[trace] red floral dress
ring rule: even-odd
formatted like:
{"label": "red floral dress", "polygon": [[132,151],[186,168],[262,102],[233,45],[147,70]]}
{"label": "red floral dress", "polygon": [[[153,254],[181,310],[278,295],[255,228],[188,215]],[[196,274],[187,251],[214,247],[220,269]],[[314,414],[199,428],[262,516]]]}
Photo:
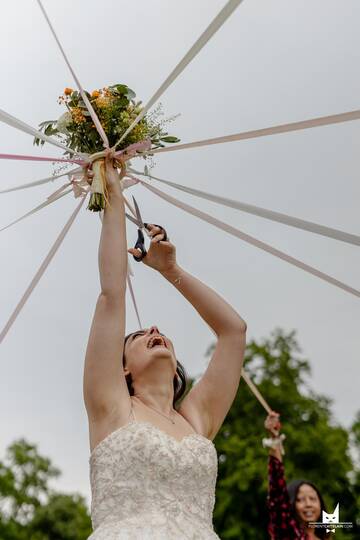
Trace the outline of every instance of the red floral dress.
{"label": "red floral dress", "polygon": [[269,489],[267,503],[269,518],[268,532],[272,540],[308,540],[308,536],[304,530],[300,528],[294,517],[286,485],[283,463],[274,456],[269,456],[268,470],[269,474]]}

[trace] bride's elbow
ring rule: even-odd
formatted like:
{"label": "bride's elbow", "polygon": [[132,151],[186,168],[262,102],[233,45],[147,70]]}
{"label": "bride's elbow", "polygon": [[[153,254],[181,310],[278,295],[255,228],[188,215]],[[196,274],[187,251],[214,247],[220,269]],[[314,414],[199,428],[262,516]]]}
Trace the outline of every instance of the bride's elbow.
{"label": "bride's elbow", "polygon": [[234,322],[231,324],[231,328],[228,328],[227,334],[231,334],[232,336],[237,337],[244,338],[242,337],[246,334],[247,328],[247,324],[239,315]]}

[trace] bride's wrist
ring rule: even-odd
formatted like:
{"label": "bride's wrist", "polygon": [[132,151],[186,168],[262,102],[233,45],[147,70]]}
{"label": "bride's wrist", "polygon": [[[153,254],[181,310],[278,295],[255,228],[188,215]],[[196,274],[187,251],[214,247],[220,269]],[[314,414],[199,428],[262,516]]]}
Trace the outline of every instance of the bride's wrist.
{"label": "bride's wrist", "polygon": [[172,267],[160,272],[164,278],[175,285],[180,283],[183,272],[181,268],[176,264],[172,266]]}

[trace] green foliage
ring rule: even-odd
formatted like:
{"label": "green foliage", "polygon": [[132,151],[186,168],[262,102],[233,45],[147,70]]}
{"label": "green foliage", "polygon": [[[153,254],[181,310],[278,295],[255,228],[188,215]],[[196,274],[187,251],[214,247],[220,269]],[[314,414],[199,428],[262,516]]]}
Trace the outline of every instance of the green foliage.
{"label": "green foliage", "polygon": [[61,472],[52,465],[49,459],[38,454],[37,446],[28,444],[23,438],[12,444],[7,450],[5,460],[0,463],[0,540],[86,540],[91,533],[91,523],[84,498],[78,495],[66,495],[53,492],[49,487],[49,481],[59,476]]}
{"label": "green foliage", "polygon": [[88,538],[92,531],[92,529],[84,498],[78,495],[51,494],[47,503],[48,504],[38,507],[32,520],[29,526],[30,540],[84,540]]}
{"label": "green foliage", "polygon": [[[354,464],[350,455],[349,432],[335,423],[330,410],[331,400],[312,391],[308,382],[310,367],[308,362],[298,357],[299,349],[293,331],[287,335],[277,329],[271,337],[260,344],[253,341],[248,344],[245,357],[245,368],[272,408],[281,414],[283,431],[286,435],[284,460],[287,479],[305,478],[317,485],[330,512],[340,503],[340,520],[356,522],[359,518],[360,473],[354,471]],[[237,395],[221,429],[215,439],[219,457],[219,469],[214,520],[216,531],[222,539],[264,540],[268,538],[266,530],[267,520],[266,502],[267,486],[267,451],[262,448],[261,439],[265,434],[263,426],[266,414],[242,379]],[[336,533],[338,540],[342,538],[354,539],[359,537],[359,528],[354,527],[351,532],[344,533],[339,529]],[[360,450],[360,414],[353,428],[354,443]]]}
{"label": "green foliage", "polygon": [[[128,129],[143,110],[141,103],[135,101],[136,93],[125,84],[115,84],[99,90],[95,90],[91,93],[84,91],[98,118],[101,125],[107,135],[110,147],[117,145],[118,150],[123,149],[134,143],[146,140],[150,141],[151,149],[163,147],[167,144],[176,143],[180,141],[177,137],[169,135],[164,130],[164,125],[172,119],[159,119],[159,112],[145,113],[143,116],[120,143],[119,139]],[[59,103],[65,106],[67,110],[58,120],[41,122],[38,130],[49,136],[54,136],[60,142],[73,150],[92,154],[103,150],[103,141],[94,124],[89,111],[79,91],[70,88],[66,88],[63,95],[59,97]],[[34,137],[34,144],[41,147],[45,142],[38,137]]]}

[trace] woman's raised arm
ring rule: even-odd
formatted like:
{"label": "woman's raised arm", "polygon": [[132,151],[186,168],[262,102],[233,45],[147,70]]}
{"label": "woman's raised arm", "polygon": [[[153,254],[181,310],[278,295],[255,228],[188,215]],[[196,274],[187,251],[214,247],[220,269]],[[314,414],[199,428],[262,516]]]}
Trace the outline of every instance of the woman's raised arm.
{"label": "woman's raised arm", "polygon": [[[192,388],[182,402],[179,412],[191,422],[195,422],[198,429],[209,438],[213,439],[220,428],[231,406],[236,394],[240,380],[246,341],[246,323],[234,309],[220,296],[216,292],[180,267],[177,263],[175,246],[168,241],[162,241],[163,235],[160,229],[153,225],[150,234],[154,235],[147,256],[142,260],[145,264],[160,272],[192,305],[203,319],[212,329],[217,337],[217,343],[208,367],[198,383]],[[137,254],[135,249],[129,249],[130,253]]]}
{"label": "woman's raised arm", "polygon": [[84,373],[84,401],[90,420],[102,420],[129,402],[128,392],[122,364],[125,328],[125,301],[127,266],[127,252],[124,201],[121,190],[117,170],[113,168],[112,158],[108,155],[105,161],[106,178],[110,204],[105,207],[99,249],[99,266],[101,290],[98,298],[90,332],[86,354]]}

